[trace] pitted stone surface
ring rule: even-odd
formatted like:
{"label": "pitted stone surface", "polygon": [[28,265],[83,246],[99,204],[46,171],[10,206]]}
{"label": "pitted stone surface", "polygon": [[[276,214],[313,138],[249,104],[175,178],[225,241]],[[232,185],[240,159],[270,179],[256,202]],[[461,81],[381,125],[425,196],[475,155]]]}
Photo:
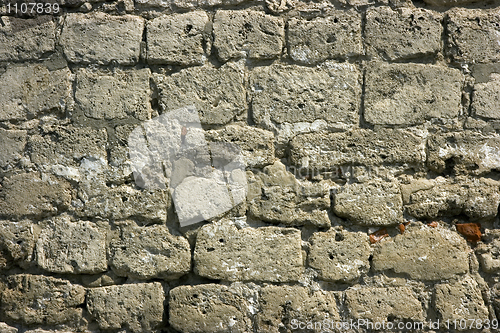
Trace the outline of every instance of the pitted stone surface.
{"label": "pitted stone surface", "polygon": [[60,42],[66,57],[70,62],[75,63],[87,64],[94,63],[105,65],[115,62],[121,65],[131,65],[136,63],[139,59],[141,48],[140,46],[142,39],[144,27],[144,19],[136,16],[127,15],[119,16],[113,16],[95,11],[94,13],[82,14],[71,13],[66,16],[60,38]]}
{"label": "pitted stone surface", "polygon": [[120,235],[112,240],[110,246],[110,265],[115,273],[120,276],[126,276],[137,279],[149,279],[156,278],[172,280],[177,278],[189,272],[191,267],[191,254],[188,241],[181,236],[172,236],[164,225],[158,225],[139,227],[133,224],[120,226]]}
{"label": "pitted stone surface", "polygon": [[269,59],[276,58],[281,54],[284,38],[284,24],[283,19],[264,14],[263,12],[239,10],[220,10],[215,13],[213,28],[214,40],[214,46],[220,59],[224,61],[234,58],[246,57],[256,59]]}
{"label": "pitted stone surface", "polygon": [[199,275],[215,279],[234,281],[256,281],[285,282],[296,281],[300,278],[303,271],[303,261],[301,245],[300,231],[292,228],[265,227],[256,229],[250,228],[244,228],[239,230],[233,225],[224,223],[218,225],[210,224],[203,227],[198,234],[194,254],[195,270]]}
{"label": "pitted stone surface", "polygon": [[351,184],[343,187],[334,195],[333,210],[338,216],[346,218],[358,224],[364,225],[377,226],[393,225],[403,222],[402,198],[400,188],[398,184],[394,182],[378,182],[372,181],[372,182],[357,184]]}
{"label": "pitted stone surface", "polygon": [[206,58],[205,52],[210,49],[207,44],[210,40],[210,34],[209,17],[204,11],[197,11],[189,13],[157,17],[147,24],[147,59],[149,64],[167,64],[198,65],[202,64]]}
{"label": "pitted stone surface", "polygon": [[309,240],[311,246],[308,258],[309,266],[318,270],[320,278],[327,281],[354,282],[359,279],[361,275],[369,270],[370,266],[369,257],[371,253],[368,236],[364,233],[360,232],[336,231],[333,229],[327,232],[316,232]]}
{"label": "pitted stone surface", "polygon": [[36,240],[36,234],[34,226],[30,221],[25,220],[20,222],[8,221],[0,221],[0,270],[10,269],[14,263],[22,267],[28,266],[33,258],[33,252]]}
{"label": "pitted stone surface", "polygon": [[46,53],[54,51],[55,47],[56,33],[56,26],[52,19],[48,14],[31,19],[24,19],[7,16],[0,17],[0,61],[12,61],[37,60]]}
{"label": "pitted stone surface", "polygon": [[0,150],[2,153],[0,156],[0,168],[6,168],[8,169],[13,168],[16,163],[22,158],[26,144],[27,138],[27,132],[18,130],[8,130],[0,129]]}
{"label": "pitted stone surface", "polygon": [[439,52],[442,47],[442,43],[441,39],[443,31],[441,23],[443,16],[436,12],[423,9],[407,8],[402,8],[395,10],[385,6],[381,7],[371,8],[367,11],[366,38],[368,53],[373,56],[378,55],[389,60],[396,60],[407,59],[429,55]]}
{"label": "pitted stone surface", "polygon": [[488,230],[486,234],[482,235],[482,242],[478,244],[476,251],[481,267],[485,272],[490,273],[494,273],[500,271],[500,234],[499,230]]}
{"label": "pitted stone surface", "polygon": [[422,229],[412,230],[408,228],[403,235],[398,235],[391,240],[380,243],[375,250],[373,256],[372,266],[375,271],[383,271],[390,270],[396,273],[400,273],[408,275],[411,279],[428,280],[435,280],[448,279],[467,272],[469,268],[468,261],[468,256],[469,248],[464,239],[457,234],[446,230],[429,229],[427,226]]}
{"label": "pitted stone surface", "polygon": [[495,119],[500,119],[500,74],[492,74],[491,79],[487,82],[475,84],[473,93],[472,102],[472,110],[474,115],[486,118]]}
{"label": "pitted stone surface", "polygon": [[162,322],[164,309],[163,302],[165,298],[163,286],[158,282],[148,283],[128,284],[117,286],[113,286],[94,288],[88,289],[87,298],[87,305],[89,312],[93,318],[95,318],[101,329],[120,329],[125,327],[132,332],[150,332],[158,326]]}
{"label": "pitted stone surface", "polygon": [[7,278],[7,283],[6,288],[1,295],[1,301],[0,306],[2,314],[10,320],[30,325],[32,324],[57,325],[66,324],[72,326],[76,326],[82,317],[82,305],[85,300],[85,290],[82,286],[76,285],[72,285],[69,281],[45,276],[25,274],[12,275]]}
{"label": "pitted stone surface", "polygon": [[449,119],[458,117],[461,110],[461,92],[464,80],[463,76],[458,70],[434,65],[412,64],[390,64],[378,63],[369,67],[366,77],[365,118],[368,123],[379,125],[412,125],[421,123],[432,118],[440,118]]}
{"label": "pitted stone surface", "polygon": [[328,59],[339,58],[345,58],[359,55],[364,53],[363,49],[361,31],[361,15],[354,11],[339,11],[326,18],[317,18],[310,20],[305,20],[293,18],[288,21],[288,38],[289,56],[295,61],[306,64],[314,64]]}
{"label": "pitted stone surface", "polygon": [[361,75],[354,65],[344,63],[340,64],[328,62],[319,67],[312,68],[289,65],[275,65],[255,68],[250,75],[250,84],[252,91],[252,100],[253,120],[258,124],[279,123],[311,122],[322,119],[332,123],[343,123],[354,126],[358,123],[359,100],[361,92]]}

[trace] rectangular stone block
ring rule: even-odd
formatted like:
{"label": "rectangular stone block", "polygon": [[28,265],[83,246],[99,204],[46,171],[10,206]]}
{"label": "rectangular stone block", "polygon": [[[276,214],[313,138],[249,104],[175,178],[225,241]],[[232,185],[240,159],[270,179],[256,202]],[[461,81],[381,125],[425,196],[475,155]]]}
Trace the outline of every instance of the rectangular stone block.
{"label": "rectangular stone block", "polygon": [[193,286],[179,286],[170,290],[169,315],[169,323],[175,330],[185,333],[209,333],[216,332],[220,333],[247,332],[252,332],[251,306],[241,292],[223,285],[211,284],[204,284]]}
{"label": "rectangular stone block", "polygon": [[337,58],[344,59],[352,56],[356,56],[364,53],[362,42],[361,29],[361,15],[355,11],[336,11],[329,14],[332,16],[307,20],[292,18],[288,21],[288,48],[289,56],[295,61],[306,64],[314,64],[329,59]]}
{"label": "rectangular stone block", "polygon": [[68,325],[72,327],[76,327],[82,318],[82,306],[85,301],[85,288],[78,285],[72,285],[69,281],[46,276],[25,274],[7,276],[6,289],[0,294],[1,298],[0,307],[3,315],[10,320],[29,325]]}
{"label": "rectangular stone block", "polygon": [[106,236],[107,232],[104,228],[100,228],[93,223],[86,221],[72,222],[68,216],[60,216],[47,223],[41,225],[42,230],[37,242],[36,252],[37,264],[43,269],[50,272],[59,273],[82,274],[93,274],[106,271],[107,269]]}
{"label": "rectangular stone block", "polygon": [[18,66],[12,65],[7,67],[6,71],[0,74],[0,104],[2,107],[0,110],[0,121],[22,121],[34,118],[40,114],[50,112],[61,116],[66,110],[66,105],[71,101],[70,97],[71,91],[70,70],[66,68],[51,71],[43,65],[36,64],[34,65]]}
{"label": "rectangular stone block", "polygon": [[147,59],[149,64],[169,64],[192,65],[199,65],[203,64],[207,57],[206,52],[210,53],[210,42],[211,28],[209,24],[210,21],[208,15],[204,11],[189,12],[191,13],[167,15],[156,18],[150,21],[147,25]]}
{"label": "rectangular stone block", "polygon": [[244,75],[240,68],[232,64],[227,64],[218,69],[210,66],[197,67],[185,69],[169,76],[155,76],[155,80],[159,90],[160,102],[160,106],[165,113],[189,106],[193,105],[198,112],[202,124],[221,125],[228,123],[236,117],[243,114],[247,110],[246,99],[246,93],[244,85]]}
{"label": "rectangular stone block", "polygon": [[383,59],[393,61],[414,58],[436,54],[442,49],[441,37],[443,32],[443,27],[441,23],[443,17],[440,13],[423,9],[401,7],[396,10],[383,6],[368,9],[366,16],[366,25],[365,30],[367,50],[370,55],[375,57],[379,56]]}
{"label": "rectangular stone block", "polygon": [[142,283],[94,288],[88,289],[87,296],[87,307],[90,314],[97,322],[101,329],[121,329],[125,327],[132,332],[150,332],[162,323],[164,310],[163,304],[165,297],[163,286],[158,282],[151,283]]}
{"label": "rectangular stone block", "polygon": [[112,63],[117,63],[121,65],[131,65],[136,63],[139,59],[144,28],[144,20],[140,17],[128,15],[114,16],[99,12],[95,12],[87,14],[83,14],[71,13],[66,15],[60,38],[60,44],[62,45],[65,56],[71,63],[90,64],[94,63],[104,65]]}
{"label": "rectangular stone block", "polygon": [[447,13],[446,21],[447,27],[447,50],[452,59],[459,62],[476,63],[483,63],[498,62],[500,59],[500,45],[499,41],[500,37],[500,9],[488,10],[475,9],[455,8]]}
{"label": "rectangular stone block", "polygon": [[290,149],[290,158],[293,165],[312,170],[334,170],[343,165],[364,165],[368,166],[379,165],[384,163],[393,164],[423,165],[425,160],[425,145],[422,139],[407,131],[396,129],[384,129],[375,131],[360,129],[345,133],[312,133],[300,135],[291,140]]}
{"label": "rectangular stone block", "polygon": [[0,154],[0,168],[10,169],[14,167],[18,161],[22,158],[26,144],[27,138],[27,132],[20,130],[10,130],[0,129],[0,150],[3,154]]}
{"label": "rectangular stone block", "polygon": [[255,123],[269,127],[274,123],[312,122],[320,119],[325,120],[329,123],[338,123],[356,126],[359,121],[359,110],[361,91],[361,76],[355,65],[344,63],[340,64],[331,62],[327,62],[321,66],[315,68],[284,65],[273,65],[254,68],[250,75],[250,84],[252,91],[252,110]]}
{"label": "rectangular stone block", "polygon": [[134,118],[138,120],[146,120],[151,118],[152,109],[151,106],[151,98],[150,79],[151,73],[149,69],[143,69],[130,71],[126,71],[109,75],[89,71],[85,69],[80,69],[76,75],[76,85],[75,98],[76,106],[85,117],[103,120]]}
{"label": "rectangular stone block", "polygon": [[27,220],[18,222],[10,221],[0,221],[0,270],[5,270],[10,268],[16,264],[24,268],[29,267],[33,257],[33,251],[35,247],[36,238],[35,233],[36,228],[33,223]]}
{"label": "rectangular stone block", "polygon": [[300,278],[303,271],[303,263],[300,231],[296,229],[271,227],[265,227],[256,229],[250,228],[237,229],[234,225],[225,223],[220,225],[212,224],[206,225],[198,232],[194,255],[195,269],[197,274],[213,279],[218,279],[232,281],[256,281],[285,282],[296,281]]}
{"label": "rectangular stone block", "polygon": [[483,83],[477,83],[474,85],[474,89],[472,97],[472,111],[474,115],[485,118],[492,119],[500,119],[500,74],[494,74],[490,75],[491,79],[487,82]]}
{"label": "rectangular stone block", "polygon": [[38,60],[46,53],[54,51],[55,47],[55,25],[50,15],[43,15],[32,19],[24,19],[7,16],[0,17],[0,61],[15,61]]}
{"label": "rectangular stone block", "polygon": [[247,57],[253,59],[271,59],[279,57],[283,48],[284,32],[284,24],[283,19],[252,10],[220,10],[215,13],[213,26],[214,46],[216,48],[218,57],[225,62],[233,58]]}
{"label": "rectangular stone block", "polygon": [[461,110],[462,87],[465,79],[459,70],[439,66],[423,64],[391,64],[375,63],[368,68],[366,75],[365,111],[364,117],[367,122],[377,125],[413,125],[422,123],[426,120],[434,118],[452,119],[458,117]]}

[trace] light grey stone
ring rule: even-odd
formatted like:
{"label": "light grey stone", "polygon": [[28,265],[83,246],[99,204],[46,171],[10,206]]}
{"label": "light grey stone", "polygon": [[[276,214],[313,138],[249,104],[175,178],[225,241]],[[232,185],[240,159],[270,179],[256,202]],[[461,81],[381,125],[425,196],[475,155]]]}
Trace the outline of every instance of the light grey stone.
{"label": "light grey stone", "polygon": [[20,130],[10,130],[0,129],[0,150],[2,153],[0,156],[0,168],[13,168],[18,161],[22,158],[26,144],[27,138],[27,132]]}
{"label": "light grey stone", "polygon": [[8,221],[0,221],[0,270],[9,269],[14,264],[24,267],[28,266],[33,258],[33,252],[35,247],[36,235],[35,227],[32,222],[25,220],[20,222]]}
{"label": "light grey stone", "polygon": [[149,22],[147,26],[147,59],[149,64],[169,64],[192,65],[199,65],[203,64],[209,51],[210,47],[210,37],[211,29],[209,17],[204,11],[196,11],[183,14],[177,14],[158,17]]}
{"label": "light grey stone", "polygon": [[246,57],[256,59],[270,59],[277,58],[281,53],[283,47],[284,33],[284,24],[283,19],[252,10],[218,10],[215,15],[213,24],[214,44],[218,57],[224,62],[232,58]]}
{"label": "light grey stone", "polygon": [[426,120],[434,118],[452,119],[458,117],[461,110],[462,87],[465,79],[459,70],[434,65],[420,64],[392,64],[376,63],[369,67],[366,75],[365,112],[364,116],[367,122],[377,125],[412,125],[422,123]]}
{"label": "light grey stone", "polygon": [[482,242],[477,245],[476,251],[482,270],[488,273],[494,273],[500,271],[500,234],[499,230],[494,230],[486,229],[484,235],[482,235]]}
{"label": "light grey stone", "polygon": [[328,281],[350,282],[354,282],[359,279],[361,275],[367,272],[370,268],[369,256],[371,252],[368,235],[364,233],[360,232],[336,231],[332,229],[327,232],[317,232],[309,239],[311,246],[308,257],[309,266],[318,270],[320,279]]}
{"label": "light grey stone", "polygon": [[288,228],[264,227],[256,229],[250,228],[237,229],[234,225],[226,223],[205,225],[198,233],[194,255],[195,269],[197,274],[214,279],[219,279],[233,281],[256,281],[285,282],[296,281],[300,278],[303,271],[303,260],[301,246],[300,230]]}
{"label": "light grey stone", "polygon": [[372,266],[375,271],[383,271],[390,270],[396,273],[401,273],[407,275],[412,279],[425,280],[435,280],[448,279],[460,274],[466,273],[469,269],[468,258],[469,247],[464,239],[454,232],[443,229],[432,229],[425,227],[422,229],[413,230],[408,227],[403,235],[398,235],[392,239],[378,244],[374,252]]}
{"label": "light grey stone", "polygon": [[[173,6],[182,9],[191,9],[189,10],[197,9],[201,7],[206,7],[227,6],[231,6],[246,2],[248,0],[172,0]],[[164,6],[165,2],[160,0],[140,0],[140,2],[145,2],[150,3],[155,2],[161,2]]]}
{"label": "light grey stone", "polygon": [[488,82],[475,84],[472,99],[472,111],[474,115],[486,118],[493,119],[500,119],[500,74],[493,74],[491,81]]}
{"label": "light grey stone", "polygon": [[142,39],[144,28],[144,19],[139,17],[130,15],[114,16],[99,12],[94,12],[87,14],[83,14],[71,13],[66,15],[60,38],[60,42],[67,60],[73,63],[89,64],[94,63],[105,65],[115,62],[122,65],[131,65],[136,63],[139,59]]}
{"label": "light grey stone", "polygon": [[346,185],[337,191],[334,197],[333,209],[336,215],[346,218],[358,224],[374,226],[382,226],[398,224],[403,221],[402,197],[399,185],[395,182],[384,182],[370,181],[372,182],[358,184],[356,183]]}
{"label": "light grey stone", "polygon": [[126,327],[132,332],[150,332],[162,323],[164,308],[163,303],[165,298],[163,286],[158,282],[149,283],[128,284],[117,286],[111,286],[88,289],[87,296],[87,307],[91,315],[97,322],[101,329],[119,329]]}
{"label": "light grey stone", "polygon": [[335,11],[325,18],[315,18],[311,20],[307,20],[292,18],[288,21],[288,40],[289,56],[295,61],[306,64],[314,64],[323,61],[327,59],[338,58],[344,59],[348,57],[360,55],[364,53],[362,42],[361,29],[361,15],[355,11]]}
{"label": "light grey stone", "polygon": [[250,75],[250,85],[252,89],[252,108],[254,121],[258,124],[265,124],[271,121],[280,124],[286,122],[292,123],[299,122],[311,122],[322,119],[330,123],[340,123],[354,126],[358,124],[358,116],[361,92],[360,73],[354,65],[345,63],[340,64],[328,62],[319,67],[313,68],[290,65],[275,65],[255,68]]}
{"label": "light grey stone", "polygon": [[54,51],[55,45],[56,26],[52,18],[48,15],[43,15],[32,19],[28,19],[5,16],[0,17],[0,61],[15,61],[38,60],[47,53]]}

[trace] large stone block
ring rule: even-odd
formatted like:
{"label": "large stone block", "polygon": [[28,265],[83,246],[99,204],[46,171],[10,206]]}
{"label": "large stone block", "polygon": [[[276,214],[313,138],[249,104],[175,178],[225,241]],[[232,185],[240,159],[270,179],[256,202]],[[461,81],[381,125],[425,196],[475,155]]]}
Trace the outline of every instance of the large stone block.
{"label": "large stone block", "polygon": [[480,83],[475,84],[472,99],[472,111],[474,115],[486,118],[493,119],[500,119],[500,74],[492,74],[491,78],[488,82]]}
{"label": "large stone block", "polygon": [[367,234],[360,232],[336,231],[332,229],[330,231],[314,233],[310,240],[311,246],[308,258],[309,266],[318,270],[319,276],[322,280],[340,282],[354,282],[359,279],[362,274],[368,272],[370,265],[369,259],[371,251]]}
{"label": "large stone block", "polygon": [[14,130],[10,130],[0,129],[0,150],[2,153],[0,156],[0,168],[7,168],[5,169],[13,168],[17,162],[21,159],[26,145],[27,133],[26,131]]}
{"label": "large stone block", "polygon": [[390,270],[395,273],[404,274],[413,279],[424,280],[438,280],[451,278],[459,274],[464,274],[469,270],[468,257],[469,248],[465,240],[456,233],[442,229],[430,229],[426,227],[424,229],[416,230],[407,229],[405,233],[397,236],[390,240],[380,243],[374,251],[372,266],[375,271],[381,271]]}
{"label": "large stone block", "polygon": [[400,164],[407,164],[411,166],[423,165],[425,160],[425,145],[422,139],[407,131],[396,129],[383,129],[375,132],[369,130],[361,129],[345,133],[311,133],[296,136],[291,142],[291,152],[290,156],[292,164],[304,168],[315,170],[334,170],[343,165],[361,165],[372,166],[386,163],[395,165]]}
{"label": "large stone block", "polygon": [[0,121],[7,121],[12,120],[16,121],[32,119],[43,113],[51,112],[60,115],[66,111],[66,105],[70,102],[71,86],[70,78],[71,74],[70,70],[66,68],[51,71],[46,67],[39,64],[34,65],[18,66],[8,66],[6,71],[0,75],[0,104],[2,107],[0,110]]}
{"label": "large stone block", "polygon": [[303,287],[295,286],[274,286],[270,285],[261,289],[259,298],[260,310],[256,316],[256,332],[267,333],[293,332],[295,327],[299,328],[305,323],[334,323],[340,319],[334,295],[330,292],[320,291],[319,290],[313,291]]}
{"label": "large stone block", "polygon": [[151,118],[152,108],[151,109],[150,69],[143,69],[123,72],[110,75],[95,73],[84,69],[77,71],[75,98],[76,105],[86,117],[106,120],[132,118],[140,120],[146,120]]}
{"label": "large stone block", "polygon": [[69,207],[71,200],[71,188],[69,182],[54,177],[40,178],[39,173],[33,172],[32,173],[18,174],[4,179],[2,184],[3,188],[0,197],[0,216],[11,218],[18,218],[23,216],[38,217],[60,213]]}
{"label": "large stone block", "polygon": [[266,15],[262,12],[247,10],[221,10],[216,12],[213,25],[214,43],[218,56],[222,61],[226,61],[232,58],[246,57],[256,59],[270,59],[278,57],[281,53],[283,47],[284,35],[284,23],[282,18]]}
{"label": "large stone block", "polygon": [[209,23],[209,17],[205,12],[199,11],[182,14],[177,14],[158,17],[149,22],[147,26],[147,59],[149,64],[169,64],[192,65],[202,65],[206,59],[206,52],[209,52],[210,35],[211,31]]}
{"label": "large stone block", "polygon": [[295,229],[271,227],[237,229],[234,225],[227,223],[220,224],[209,224],[205,226],[198,232],[194,254],[195,270],[197,274],[214,279],[219,279],[233,281],[256,281],[285,282],[296,281],[300,278],[303,271],[303,262],[300,231]]}
{"label": "large stone block", "polygon": [[162,285],[158,282],[151,283],[127,284],[123,285],[94,288],[89,289],[87,295],[87,307],[90,314],[97,322],[101,329],[121,329],[125,327],[132,332],[150,332],[162,323],[164,308],[163,304],[165,297]]}
{"label": "large stone block", "polygon": [[368,320],[374,323],[391,322],[395,320],[406,321],[423,321],[426,317],[422,308],[422,305],[410,288],[404,287],[394,287],[390,288],[364,288],[348,289],[345,293],[345,303],[349,312],[350,316],[356,319],[363,319]]}
{"label": "large stone block", "polygon": [[85,221],[71,222],[69,216],[55,217],[51,222],[41,224],[42,230],[37,242],[36,252],[37,264],[42,268],[50,272],[59,273],[84,274],[92,274],[107,271],[106,242],[106,230],[95,225],[94,223]]}
{"label": "large stone block", "polygon": [[306,64],[314,64],[323,61],[327,59],[340,58],[344,59],[348,57],[360,55],[364,53],[363,49],[361,31],[361,15],[355,11],[338,11],[325,18],[315,18],[310,20],[306,20],[293,18],[288,21],[288,42],[289,56],[295,61]]}
{"label": "large stone block", "polygon": [[20,274],[7,277],[7,285],[1,296],[0,308],[4,318],[25,324],[61,325],[66,324],[72,326],[77,326],[82,316],[82,306],[85,300],[85,289],[81,286],[72,284],[66,280],[43,276],[26,274]]}
{"label": "large stone block", "polygon": [[185,69],[170,76],[156,76],[155,80],[160,90],[160,105],[165,113],[179,109],[188,106],[193,105],[199,113],[202,124],[222,125],[227,123],[243,113],[247,110],[246,99],[246,93],[244,85],[244,75],[242,71],[233,64],[228,64],[218,69],[208,66],[198,67]]}
{"label": "large stone block", "polygon": [[110,266],[117,275],[122,276],[126,276],[137,279],[151,279],[156,278],[172,280],[177,278],[189,272],[191,267],[191,253],[189,244],[187,240],[181,236],[173,236],[164,225],[158,225],[139,227],[133,224],[120,226],[120,235],[112,240],[110,246]]}
{"label": "large stone block", "polygon": [[354,65],[345,63],[341,64],[327,62],[321,66],[314,68],[285,65],[274,65],[255,68],[250,75],[250,85],[252,89],[252,108],[254,121],[258,124],[265,124],[270,122],[279,123],[311,122],[322,119],[330,123],[340,123],[355,126],[359,123],[359,108],[361,92],[360,73]]}
{"label": "large stone block", "polygon": [[211,284],[205,284],[194,286],[180,286],[175,288],[170,291],[169,313],[169,321],[171,326],[176,330],[185,333],[237,333],[252,332],[252,321],[250,318],[251,304],[242,296],[240,292],[223,285]]}
{"label": "large stone block", "polygon": [[401,192],[398,184],[394,182],[379,182],[373,181],[373,182],[357,184],[357,183],[346,185],[337,191],[334,197],[333,209],[336,215],[343,217],[362,225],[381,226],[397,224],[403,222],[403,205]]}
{"label": "large stone block", "polygon": [[33,251],[35,247],[36,238],[34,225],[29,221],[11,222],[13,221],[2,221],[0,224],[0,270],[9,269],[14,263],[22,267],[28,266],[33,257]]}
{"label": "large stone block", "polygon": [[471,9],[457,8],[448,12],[446,26],[447,24],[447,49],[449,54],[455,61],[471,63],[481,63],[498,62],[500,59],[500,45],[499,41],[500,35],[500,9],[489,10]]}
{"label": "large stone block", "polygon": [[46,53],[54,51],[55,47],[55,25],[52,19],[49,15],[43,15],[32,19],[24,19],[6,16],[0,17],[0,61],[15,61],[38,60]]}
{"label": "large stone block", "polygon": [[461,110],[462,87],[465,79],[459,70],[440,66],[419,64],[390,64],[376,63],[369,67],[366,74],[365,112],[364,117],[367,122],[378,125],[410,125],[419,124],[431,118],[438,118],[451,119],[458,116]]}
{"label": "large stone block", "polygon": [[434,54],[440,51],[442,47],[441,37],[443,32],[441,21],[444,17],[439,13],[423,9],[409,8],[402,7],[394,10],[386,6],[371,8],[367,11],[365,32],[368,53],[373,56],[378,56],[391,61],[425,56]]}
{"label": "large stone block", "polygon": [[88,64],[94,63],[106,65],[115,62],[122,65],[131,65],[136,63],[139,59],[142,39],[144,28],[144,19],[139,17],[130,15],[114,16],[99,12],[94,12],[87,14],[80,14],[72,13],[66,15],[60,38],[60,42],[63,48],[64,53],[68,61],[75,63]]}
{"label": "large stone block", "polygon": [[326,227],[330,226],[330,221],[328,215],[328,211],[330,207],[330,196],[329,187],[321,183],[299,183],[293,174],[287,170],[285,165],[278,161],[272,165],[266,166],[263,171],[255,174],[248,173],[249,190],[247,195],[249,215],[261,220],[274,223],[279,223],[291,226],[314,225],[320,227]]}

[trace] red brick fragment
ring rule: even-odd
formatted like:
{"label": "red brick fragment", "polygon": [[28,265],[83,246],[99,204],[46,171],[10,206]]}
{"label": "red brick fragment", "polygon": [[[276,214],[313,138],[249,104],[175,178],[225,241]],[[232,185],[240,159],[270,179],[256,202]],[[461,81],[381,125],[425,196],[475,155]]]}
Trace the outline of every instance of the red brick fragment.
{"label": "red brick fragment", "polygon": [[406,226],[411,222],[407,222],[399,224],[399,229],[401,234],[403,234],[405,230]]}
{"label": "red brick fragment", "polygon": [[373,244],[378,242],[389,235],[387,232],[386,228],[382,228],[369,235],[370,241]]}
{"label": "red brick fragment", "polygon": [[430,223],[428,223],[429,228],[430,227],[435,228],[438,226],[438,222],[434,221]]}
{"label": "red brick fragment", "polygon": [[463,223],[461,224],[456,224],[457,231],[464,236],[465,236],[468,242],[476,243],[476,242],[481,240],[481,229],[480,231],[481,225],[478,223]]}

